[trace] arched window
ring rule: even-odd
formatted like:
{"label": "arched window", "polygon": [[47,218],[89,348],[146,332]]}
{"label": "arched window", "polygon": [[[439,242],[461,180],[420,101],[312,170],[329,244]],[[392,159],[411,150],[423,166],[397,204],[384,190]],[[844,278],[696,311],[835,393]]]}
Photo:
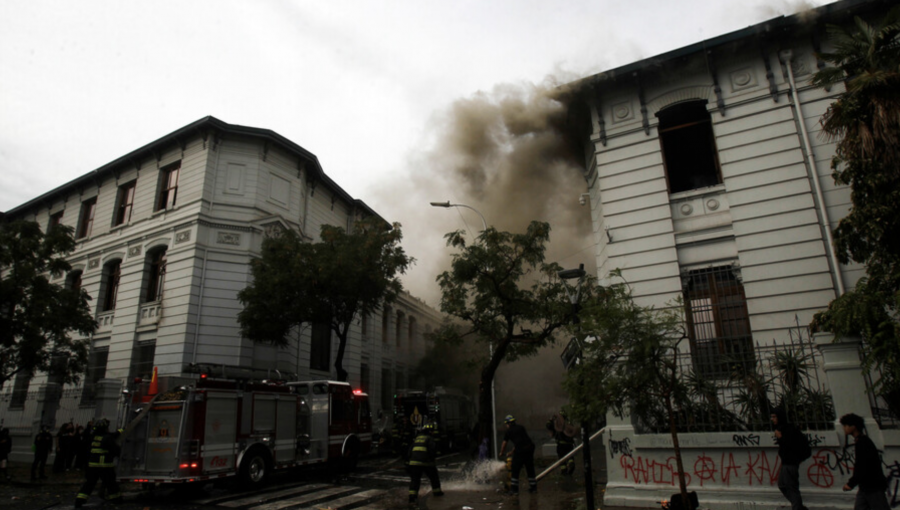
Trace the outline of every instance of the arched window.
{"label": "arched window", "polygon": [[115,310],[119,285],[121,274],[121,260],[116,259],[105,264],[101,281],[102,293],[102,301],[99,305],[102,312]]}
{"label": "arched window", "polygon": [[77,292],[81,290],[82,284],[82,271],[80,270],[70,271],[67,275],[65,287],[70,290]]}
{"label": "arched window", "polygon": [[144,297],[145,302],[152,302],[162,300],[166,270],[167,258],[167,247],[162,248],[152,251],[148,253],[148,258],[149,266],[147,270],[147,280],[146,293]]}
{"label": "arched window", "polygon": [[689,101],[675,104],[665,108],[656,114],[659,119],[659,135],[670,194],[717,185],[722,182],[710,115],[706,108],[706,101]]}

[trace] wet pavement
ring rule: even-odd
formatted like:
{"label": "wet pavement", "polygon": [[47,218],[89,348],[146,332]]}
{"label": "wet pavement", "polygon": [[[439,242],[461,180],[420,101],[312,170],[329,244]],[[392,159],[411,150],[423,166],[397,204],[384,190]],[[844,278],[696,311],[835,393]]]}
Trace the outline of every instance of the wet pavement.
{"label": "wet pavement", "polygon": [[[424,480],[417,506],[411,508],[440,510],[585,510],[583,481],[579,470],[573,477],[554,473],[540,481],[537,493],[530,494],[525,484],[520,495],[507,496],[504,484],[507,478],[504,463],[496,461],[485,464],[477,473],[460,458],[449,458],[441,468],[444,496],[438,498],[432,494],[428,481]],[[408,502],[408,487],[402,465],[389,459],[377,458],[363,461],[358,471],[346,477],[330,477],[314,472],[280,472],[274,476],[271,484],[260,491],[259,502],[276,501],[274,492],[289,485],[300,488],[315,485],[379,492],[379,499],[345,506],[332,506],[326,501],[301,507],[322,510],[377,510],[410,509]],[[151,510],[169,508],[188,510],[224,508],[211,500],[218,498],[232,500],[221,505],[235,508],[234,499],[248,495],[236,489],[233,481],[217,485],[165,488],[149,492],[141,491],[139,484],[122,484],[124,502],[116,506],[103,502],[95,493],[85,508],[116,508],[120,510]],[[72,509],[74,497],[83,480],[82,472],[75,470],[50,476],[48,480],[30,482],[29,465],[22,463],[11,463],[12,482],[0,481],[0,506],[6,510]],[[602,486],[596,486],[596,508],[602,508]]]}

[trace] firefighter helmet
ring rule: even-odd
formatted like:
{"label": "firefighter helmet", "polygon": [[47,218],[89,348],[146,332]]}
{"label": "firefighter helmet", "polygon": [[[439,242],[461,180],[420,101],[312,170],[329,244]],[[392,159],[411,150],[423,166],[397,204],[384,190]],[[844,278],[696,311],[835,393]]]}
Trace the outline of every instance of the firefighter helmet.
{"label": "firefighter helmet", "polygon": [[95,433],[103,433],[107,432],[110,424],[109,420],[105,418],[101,418],[95,423],[94,428]]}
{"label": "firefighter helmet", "polygon": [[512,423],[516,421],[514,417],[510,414],[507,414],[505,418],[505,423],[510,424],[508,423]]}
{"label": "firefighter helmet", "polygon": [[435,428],[436,428],[434,423],[426,423],[423,428],[427,432],[434,432]]}

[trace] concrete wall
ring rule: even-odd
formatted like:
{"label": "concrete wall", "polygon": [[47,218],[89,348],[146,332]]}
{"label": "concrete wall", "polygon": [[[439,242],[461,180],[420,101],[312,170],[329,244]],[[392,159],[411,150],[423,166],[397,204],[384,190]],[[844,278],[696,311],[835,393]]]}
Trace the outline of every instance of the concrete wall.
{"label": "concrete wall", "polygon": [[[750,508],[772,509],[789,505],[776,486],[781,463],[772,432],[735,432],[679,434],[686,482],[690,491],[697,491],[701,506],[714,509],[743,510]],[[670,434],[637,434],[629,418],[621,419],[610,414],[603,442],[606,447],[608,482],[603,502],[608,506],[650,507],[678,492],[677,468]],[[861,373],[857,341],[849,339],[835,345],[831,335],[817,335],[816,341],[824,356],[824,366],[834,401],[836,416],[852,412],[865,418],[869,435],[882,453],[883,469],[889,480],[889,501],[893,507],[900,506],[900,430],[880,430],[873,418]],[[831,431],[805,431],[814,455],[800,466],[800,488],[805,506],[814,509],[848,508],[853,506],[854,493],[845,493],[840,489],[852,475],[854,452],[852,445],[846,450],[843,429],[836,421]]]}

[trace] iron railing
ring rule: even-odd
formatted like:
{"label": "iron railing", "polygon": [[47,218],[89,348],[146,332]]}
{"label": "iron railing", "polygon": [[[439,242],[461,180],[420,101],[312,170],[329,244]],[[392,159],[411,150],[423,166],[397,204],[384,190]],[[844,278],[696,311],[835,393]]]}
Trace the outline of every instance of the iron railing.
{"label": "iron railing", "polygon": [[[771,430],[770,415],[778,406],[785,410],[788,420],[804,430],[827,430],[833,428],[835,413],[832,399],[827,387],[821,354],[812,343],[808,331],[799,327],[791,332],[789,343],[756,344],[754,348],[737,349],[717,357],[699,356],[681,352],[678,357],[678,375],[685,397],[676,410],[675,422],[679,432],[726,432]],[[661,404],[641,419],[635,419],[638,433],[668,433],[670,429],[668,418]]]}

